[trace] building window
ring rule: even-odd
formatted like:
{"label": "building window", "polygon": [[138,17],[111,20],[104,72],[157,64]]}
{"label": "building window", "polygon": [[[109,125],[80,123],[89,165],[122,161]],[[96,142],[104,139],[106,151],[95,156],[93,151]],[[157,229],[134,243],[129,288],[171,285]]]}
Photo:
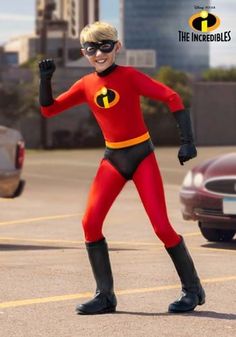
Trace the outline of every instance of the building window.
{"label": "building window", "polygon": [[58,58],[62,58],[63,56],[63,48],[58,48],[57,52],[57,56]]}
{"label": "building window", "polygon": [[140,50],[136,49],[138,50],[127,50],[127,55],[126,59],[127,65],[131,65],[137,67],[146,67],[155,68],[156,66],[156,54],[155,50]]}

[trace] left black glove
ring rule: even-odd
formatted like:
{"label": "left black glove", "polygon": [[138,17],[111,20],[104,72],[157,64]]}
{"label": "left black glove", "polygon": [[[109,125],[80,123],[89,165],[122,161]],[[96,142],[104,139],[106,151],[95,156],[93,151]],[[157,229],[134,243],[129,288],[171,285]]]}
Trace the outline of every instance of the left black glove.
{"label": "left black glove", "polygon": [[178,154],[178,158],[181,165],[185,162],[197,156],[197,152],[196,148],[194,144],[193,135],[191,124],[191,121],[189,113],[185,110],[181,110],[179,111],[173,113],[173,114],[176,120],[180,135],[181,145]]}
{"label": "left black glove", "polygon": [[39,62],[39,74],[40,78],[39,95],[39,102],[41,106],[46,107],[52,105],[54,101],[52,92],[51,81],[54,71],[55,73],[56,68],[55,64],[53,60],[54,59],[46,59]]}

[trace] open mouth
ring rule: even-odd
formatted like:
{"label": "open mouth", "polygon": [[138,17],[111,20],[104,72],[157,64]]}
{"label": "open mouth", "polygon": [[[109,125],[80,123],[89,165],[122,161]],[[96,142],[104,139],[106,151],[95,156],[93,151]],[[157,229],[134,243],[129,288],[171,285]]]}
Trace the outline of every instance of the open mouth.
{"label": "open mouth", "polygon": [[96,63],[100,64],[104,64],[106,61],[106,59],[102,59],[100,60],[96,60]]}

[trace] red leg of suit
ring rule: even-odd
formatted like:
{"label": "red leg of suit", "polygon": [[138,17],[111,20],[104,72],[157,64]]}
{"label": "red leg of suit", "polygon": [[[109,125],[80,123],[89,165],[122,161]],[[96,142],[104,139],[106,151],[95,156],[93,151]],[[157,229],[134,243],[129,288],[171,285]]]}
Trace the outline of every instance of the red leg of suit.
{"label": "red leg of suit", "polygon": [[138,167],[133,177],[133,180],[136,186],[140,196],[143,204],[149,217],[155,232],[159,238],[165,245],[168,248],[176,245],[180,242],[180,238],[171,225],[169,221],[166,208],[165,199],[162,181],[159,169],[156,160],[154,153],[150,153],[141,163]]}
{"label": "red leg of suit", "polygon": [[84,230],[85,238],[86,242],[94,242],[103,239],[102,228],[103,222],[113,202],[116,198],[126,182],[126,179],[106,160],[102,160],[93,183],[91,187],[88,199],[87,207],[82,222]]}

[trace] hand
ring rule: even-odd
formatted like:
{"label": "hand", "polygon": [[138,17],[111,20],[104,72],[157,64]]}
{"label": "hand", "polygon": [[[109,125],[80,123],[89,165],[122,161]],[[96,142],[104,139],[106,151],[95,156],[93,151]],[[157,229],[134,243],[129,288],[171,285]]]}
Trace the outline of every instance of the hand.
{"label": "hand", "polygon": [[192,143],[185,143],[187,144],[182,144],[179,150],[178,154],[178,158],[181,165],[185,165],[183,163],[197,156],[197,151],[195,145]]}
{"label": "hand", "polygon": [[46,79],[50,80],[51,79],[53,74],[56,69],[56,67],[53,59],[45,59],[40,62],[39,63],[39,67],[40,75],[41,79]]}

